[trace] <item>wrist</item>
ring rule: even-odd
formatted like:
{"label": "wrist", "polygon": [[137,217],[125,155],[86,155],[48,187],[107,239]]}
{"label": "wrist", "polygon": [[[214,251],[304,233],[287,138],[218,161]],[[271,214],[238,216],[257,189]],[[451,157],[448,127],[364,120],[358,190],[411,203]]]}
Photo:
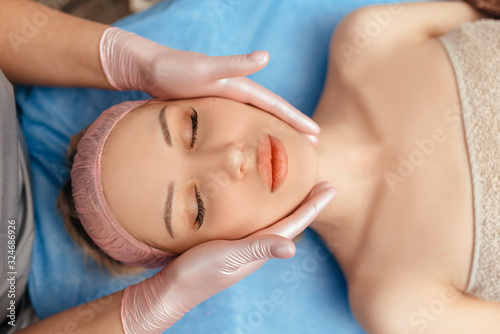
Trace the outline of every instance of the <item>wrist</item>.
{"label": "wrist", "polygon": [[187,310],[183,310],[183,306],[182,294],[178,293],[175,284],[162,276],[163,272],[159,272],[154,276],[134,285],[127,287],[124,291],[121,303],[121,316],[122,326],[125,334],[144,333],[160,334],[181,319]]}
{"label": "wrist", "polygon": [[148,92],[148,87],[150,84],[151,74],[150,65],[152,61],[157,53],[158,44],[151,41],[138,35],[116,27],[110,27],[103,32],[99,46],[99,50],[102,68],[106,78],[111,86],[117,90],[140,90]]}

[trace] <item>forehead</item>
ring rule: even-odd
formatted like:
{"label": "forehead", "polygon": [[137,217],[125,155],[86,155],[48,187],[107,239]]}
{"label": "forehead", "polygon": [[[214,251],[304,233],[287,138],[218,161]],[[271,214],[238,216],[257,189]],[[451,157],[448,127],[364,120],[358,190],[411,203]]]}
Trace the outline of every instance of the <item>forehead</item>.
{"label": "forehead", "polygon": [[163,161],[165,154],[166,146],[160,135],[156,109],[161,107],[157,105],[147,105],[130,112],[114,127],[105,144],[101,161],[102,167],[101,173],[104,193],[110,208],[126,229],[134,221],[140,220],[147,221],[158,215],[159,202],[165,192],[163,185],[167,184],[168,180],[161,179],[166,177],[166,173],[161,173],[160,166],[165,168],[167,161]]}

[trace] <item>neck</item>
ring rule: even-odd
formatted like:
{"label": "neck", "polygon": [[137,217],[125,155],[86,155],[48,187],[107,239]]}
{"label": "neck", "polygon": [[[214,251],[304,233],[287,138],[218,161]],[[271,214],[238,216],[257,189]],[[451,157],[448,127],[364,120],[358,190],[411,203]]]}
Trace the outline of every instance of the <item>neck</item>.
{"label": "neck", "polygon": [[379,164],[381,153],[376,141],[366,137],[367,132],[362,129],[357,130],[352,127],[346,127],[343,121],[323,126],[316,149],[318,160],[318,182],[327,181],[338,190],[338,196],[317,218],[311,227],[317,231],[333,253],[343,253],[350,258],[361,240],[365,228],[374,215],[374,208],[384,172]]}

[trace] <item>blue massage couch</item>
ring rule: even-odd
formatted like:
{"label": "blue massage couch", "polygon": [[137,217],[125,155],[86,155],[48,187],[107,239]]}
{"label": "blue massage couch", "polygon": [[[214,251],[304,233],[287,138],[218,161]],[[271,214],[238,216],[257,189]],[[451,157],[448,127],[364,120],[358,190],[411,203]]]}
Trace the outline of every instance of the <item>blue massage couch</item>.
{"label": "blue massage couch", "polygon": [[[248,53],[255,50],[267,50],[270,54],[270,61],[266,68],[249,77],[283,97],[304,113],[311,115],[319,99],[326,71],[329,41],[334,28],[345,15],[361,6],[392,1],[354,0],[166,0],[145,11],[115,22],[117,26],[174,48],[201,52],[211,55],[224,55]],[[146,94],[139,92],[116,92],[92,89],[50,88],[19,86],[16,90],[16,98],[31,160],[34,185],[36,232],[28,288],[35,311],[42,318],[115,292],[155,274],[156,269],[137,276],[116,278],[90,260],[85,263],[82,250],[73,243],[65,230],[63,221],[56,209],[56,198],[69,171],[64,159],[70,138],[95,119],[106,108],[122,101],[149,98]],[[364,334],[349,310],[345,280],[335,261],[317,235],[309,228],[297,242],[297,254],[290,260],[269,260],[259,271],[194,308],[165,333],[246,333],[315,333]],[[90,317],[98,311],[82,308],[82,316]]]}

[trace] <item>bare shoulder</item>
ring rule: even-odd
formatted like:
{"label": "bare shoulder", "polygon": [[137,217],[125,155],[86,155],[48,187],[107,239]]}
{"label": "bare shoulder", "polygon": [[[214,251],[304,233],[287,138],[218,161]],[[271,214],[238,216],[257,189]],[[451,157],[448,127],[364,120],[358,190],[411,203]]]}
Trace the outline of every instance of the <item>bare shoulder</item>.
{"label": "bare shoulder", "polygon": [[354,285],[349,291],[349,299],[353,313],[360,325],[370,334],[390,334],[423,333],[436,334],[447,333],[464,334],[473,333],[484,334],[496,332],[500,332],[500,303],[482,300],[464,293],[449,285],[443,284],[433,284],[415,281],[406,284],[402,281],[388,281],[382,285],[374,284]]}
{"label": "bare shoulder", "polygon": [[342,66],[355,64],[359,64],[360,55],[373,55],[374,52],[381,51],[386,42],[392,40],[390,27],[394,24],[394,20],[403,12],[403,8],[401,4],[395,4],[391,5],[380,5],[363,7],[352,12],[341,20],[333,33],[330,46],[330,52],[332,61]]}
{"label": "bare shoulder", "polygon": [[360,72],[366,67],[371,66],[379,60],[384,59],[399,49],[406,48],[445,34],[463,22],[476,20],[484,17],[467,3],[459,1],[430,1],[426,2],[412,2],[401,4],[375,5],[360,8],[347,15],[338,25],[332,36],[330,47],[330,63],[341,72]]}
{"label": "bare shoulder", "polygon": [[440,289],[435,286],[429,285],[429,282],[419,282],[411,277],[398,277],[388,274],[384,280],[371,281],[368,277],[358,280],[354,283],[349,284],[349,301],[353,314],[362,327],[370,334],[376,334],[380,333],[389,334],[397,327],[406,321],[416,326],[414,330],[423,328],[420,324],[421,313],[431,313],[436,311],[429,311],[430,307],[435,310],[454,301],[459,296],[459,292],[451,287],[445,288],[444,286]]}

